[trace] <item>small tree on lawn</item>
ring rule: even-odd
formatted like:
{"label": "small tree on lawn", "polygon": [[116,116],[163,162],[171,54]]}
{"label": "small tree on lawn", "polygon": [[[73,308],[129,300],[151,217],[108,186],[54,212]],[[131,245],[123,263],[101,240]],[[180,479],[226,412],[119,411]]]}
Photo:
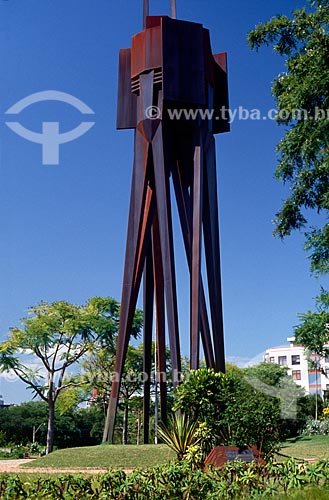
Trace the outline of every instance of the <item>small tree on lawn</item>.
{"label": "small tree on lawn", "polygon": [[316,312],[308,311],[298,316],[301,321],[299,325],[295,326],[294,331],[296,343],[303,345],[307,350],[321,358],[323,358],[329,355],[329,294],[323,290],[321,293],[316,299]]}
{"label": "small tree on lawn", "polygon": [[30,316],[22,319],[22,328],[11,328],[8,339],[0,344],[0,371],[13,371],[19,379],[25,383],[40,398],[48,404],[47,454],[53,450],[54,432],[55,404],[60,393],[69,387],[73,386],[76,382],[65,379],[69,368],[79,362],[84,355],[94,347],[96,343],[102,343],[114,350],[113,339],[116,332],[119,314],[119,304],[113,299],[109,297],[105,298],[96,297],[88,300],[85,306],[77,306],[61,300],[50,304],[45,302],[29,309]]}
{"label": "small tree on lawn", "polygon": [[320,368],[321,359],[329,356],[329,293],[322,289],[321,293],[316,299],[316,312],[308,311],[298,316],[302,323],[294,327],[295,341],[305,347],[308,356],[310,367],[316,370],[315,418],[317,421],[318,415],[318,372]]}

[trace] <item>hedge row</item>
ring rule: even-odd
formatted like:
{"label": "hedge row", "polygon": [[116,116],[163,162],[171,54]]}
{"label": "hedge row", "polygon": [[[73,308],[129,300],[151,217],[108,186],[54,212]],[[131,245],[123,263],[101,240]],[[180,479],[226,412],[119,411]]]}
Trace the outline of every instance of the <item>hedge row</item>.
{"label": "hedge row", "polygon": [[0,498],[4,500],[19,500],[23,499],[36,500],[143,500],[147,499],[154,500],[224,500],[229,499],[262,498],[269,497],[279,492],[295,491],[308,485],[329,486],[329,461],[320,461],[314,464],[299,464],[291,459],[283,463],[269,463],[265,465],[247,464],[238,461],[234,462],[228,462],[222,469],[216,468],[211,468],[207,470],[193,470],[188,464],[176,463],[144,470],[136,469],[130,475],[120,470],[110,470],[105,473],[94,475],[69,474],[52,476],[44,478],[38,477],[30,481],[24,481],[24,476],[5,474],[0,474]]}

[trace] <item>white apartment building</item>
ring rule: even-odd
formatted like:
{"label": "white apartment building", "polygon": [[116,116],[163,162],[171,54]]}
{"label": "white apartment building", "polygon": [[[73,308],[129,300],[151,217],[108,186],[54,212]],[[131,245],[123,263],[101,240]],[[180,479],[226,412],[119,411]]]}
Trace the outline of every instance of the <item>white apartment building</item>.
{"label": "white apartment building", "polygon": [[289,345],[267,348],[264,358],[266,362],[276,363],[282,366],[287,366],[288,370],[288,375],[291,375],[294,381],[299,385],[305,388],[306,392],[311,394],[315,394],[317,388],[318,395],[324,396],[324,391],[329,391],[329,357],[322,359],[312,356],[313,361],[318,361],[316,369],[310,367],[306,356],[304,347],[295,343],[295,337],[288,337]]}

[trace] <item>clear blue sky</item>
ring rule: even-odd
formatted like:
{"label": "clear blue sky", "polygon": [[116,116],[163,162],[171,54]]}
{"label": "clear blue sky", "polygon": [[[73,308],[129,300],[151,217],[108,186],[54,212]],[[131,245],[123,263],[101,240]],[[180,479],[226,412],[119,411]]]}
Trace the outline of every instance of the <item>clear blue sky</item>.
{"label": "clear blue sky", "polygon": [[[110,295],[120,300],[133,150],[133,132],[115,130],[117,86],[118,50],[131,45],[131,36],[141,30],[142,0],[28,0],[0,0],[0,7],[0,272],[1,280],[0,303],[0,337],[4,338],[10,326],[17,326],[29,307],[41,300],[51,301],[63,299],[80,304],[93,295]],[[298,320],[296,314],[312,307],[320,283],[310,276],[302,235],[296,234],[283,243],[272,237],[274,215],[285,195],[285,188],[274,180],[275,148],[283,132],[274,122],[265,120],[255,121],[234,121],[231,133],[216,137],[217,149],[226,355],[251,358],[270,346],[284,343]],[[230,0],[177,0],[178,18],[202,23],[210,29],[213,52],[227,51],[229,60],[230,107],[258,108],[265,113],[274,106],[270,88],[272,79],[284,69],[283,62],[270,48],[261,50],[259,54],[251,52],[246,42],[247,31],[278,13],[288,13],[305,3],[297,0]],[[45,90],[57,90],[72,94],[86,103],[95,111],[95,125],[84,137],[60,147],[60,166],[42,166],[41,145],[23,140],[5,125],[5,111],[26,95]],[[42,121],[59,121],[62,132],[69,130],[81,123],[80,113],[64,103],[48,102],[26,108],[16,119],[26,127],[41,132]],[[186,267],[179,235],[176,230],[180,317],[183,353],[188,353],[188,305]],[[0,378],[0,391],[9,403],[30,395]],[[152,14],[169,14],[169,0],[150,0]]]}

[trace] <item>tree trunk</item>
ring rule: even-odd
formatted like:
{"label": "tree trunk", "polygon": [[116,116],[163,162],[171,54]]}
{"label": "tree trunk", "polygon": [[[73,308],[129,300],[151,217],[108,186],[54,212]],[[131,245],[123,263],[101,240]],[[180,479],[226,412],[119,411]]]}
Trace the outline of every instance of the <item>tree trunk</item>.
{"label": "tree trunk", "polygon": [[316,364],[315,371],[316,388],[315,395],[315,419],[317,422],[318,418],[318,368]]}
{"label": "tree trunk", "polygon": [[140,443],[140,438],[141,422],[141,412],[142,411],[138,410],[137,421],[137,435],[136,444],[139,445]]}
{"label": "tree trunk", "polygon": [[50,400],[48,400],[48,406],[49,410],[48,417],[47,441],[46,450],[46,454],[47,454],[51,453],[53,449],[54,435],[54,429],[55,409],[55,405],[54,401]]}
{"label": "tree trunk", "polygon": [[128,441],[128,403],[125,403],[124,407],[123,422],[123,428],[122,441],[123,445],[127,445]]}

